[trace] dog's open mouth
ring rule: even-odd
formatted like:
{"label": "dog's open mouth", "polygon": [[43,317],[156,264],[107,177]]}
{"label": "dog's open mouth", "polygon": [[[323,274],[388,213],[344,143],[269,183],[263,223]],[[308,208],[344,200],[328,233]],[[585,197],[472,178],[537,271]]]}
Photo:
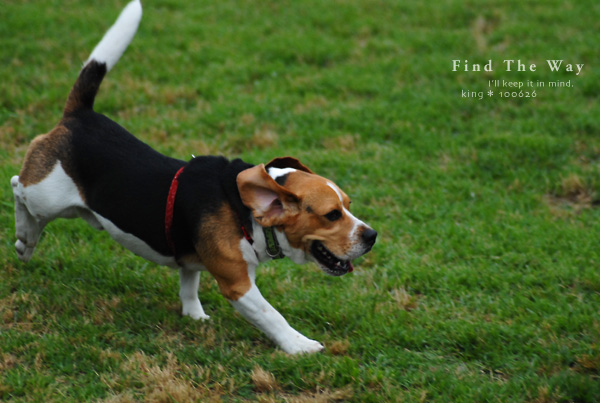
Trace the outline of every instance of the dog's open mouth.
{"label": "dog's open mouth", "polygon": [[333,276],[340,276],[353,271],[353,264],[349,261],[340,259],[331,252],[319,241],[314,241],[311,245],[311,253],[317,261],[324,272]]}

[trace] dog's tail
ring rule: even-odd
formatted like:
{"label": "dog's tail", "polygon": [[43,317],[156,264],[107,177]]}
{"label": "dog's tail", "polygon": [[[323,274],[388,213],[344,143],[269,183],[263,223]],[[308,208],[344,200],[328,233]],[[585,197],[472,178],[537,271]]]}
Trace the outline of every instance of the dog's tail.
{"label": "dog's tail", "polygon": [[106,33],[100,42],[95,47],[85,64],[67,99],[64,113],[67,115],[82,109],[92,109],[97,92],[102,81],[107,72],[110,71],[120,58],[135,35],[142,15],[142,9],[140,0],[133,0],[125,7],[116,21],[113,25]]}

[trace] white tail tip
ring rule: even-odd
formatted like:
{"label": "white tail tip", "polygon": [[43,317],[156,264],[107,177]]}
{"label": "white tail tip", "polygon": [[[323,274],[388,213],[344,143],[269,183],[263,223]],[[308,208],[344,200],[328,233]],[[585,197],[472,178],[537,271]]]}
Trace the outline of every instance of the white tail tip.
{"label": "white tail tip", "polygon": [[96,46],[89,57],[84,66],[88,64],[92,59],[102,63],[106,63],[107,71],[110,71],[120,58],[134,37],[142,17],[142,7],[139,0],[133,0],[124,8],[116,21]]}

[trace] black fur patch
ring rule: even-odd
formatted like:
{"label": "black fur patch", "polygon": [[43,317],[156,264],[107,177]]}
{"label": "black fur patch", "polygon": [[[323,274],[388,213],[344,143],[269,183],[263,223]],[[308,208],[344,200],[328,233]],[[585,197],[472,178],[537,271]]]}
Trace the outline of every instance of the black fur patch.
{"label": "black fur patch", "polygon": [[288,178],[288,175],[290,174],[283,174],[285,175],[278,176],[275,180],[275,182],[279,184],[280,186],[284,186]]}
{"label": "black fur patch", "polygon": [[83,68],[69,95],[66,103],[64,112],[65,116],[69,115],[80,109],[92,109],[96,95],[107,71],[106,64],[93,60]]}

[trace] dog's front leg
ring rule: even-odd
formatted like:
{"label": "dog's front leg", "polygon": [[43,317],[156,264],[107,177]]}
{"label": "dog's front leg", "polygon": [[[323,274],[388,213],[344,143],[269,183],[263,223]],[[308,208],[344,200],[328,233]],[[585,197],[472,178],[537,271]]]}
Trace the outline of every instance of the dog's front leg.
{"label": "dog's front leg", "polygon": [[309,339],[291,327],[279,312],[268,303],[261,294],[257,286],[252,282],[251,288],[240,298],[236,300],[229,300],[235,309],[239,312],[250,322],[262,331],[282,349],[287,353],[292,354],[317,352],[323,350],[323,345],[316,341]]}
{"label": "dog's front leg", "polygon": [[[244,240],[241,248],[236,250],[233,246],[226,248],[221,247],[220,253],[207,254],[201,255],[204,265],[216,280],[223,295],[242,316],[264,333],[284,351],[289,354],[310,353],[322,350],[323,346],[318,342],[307,338],[291,327],[279,312],[264,299],[255,283],[255,270],[258,263],[255,253],[249,244]],[[215,249],[224,244],[217,243],[214,247]],[[200,254],[204,248],[197,248]],[[244,242],[246,242],[247,249],[244,248]]]}

